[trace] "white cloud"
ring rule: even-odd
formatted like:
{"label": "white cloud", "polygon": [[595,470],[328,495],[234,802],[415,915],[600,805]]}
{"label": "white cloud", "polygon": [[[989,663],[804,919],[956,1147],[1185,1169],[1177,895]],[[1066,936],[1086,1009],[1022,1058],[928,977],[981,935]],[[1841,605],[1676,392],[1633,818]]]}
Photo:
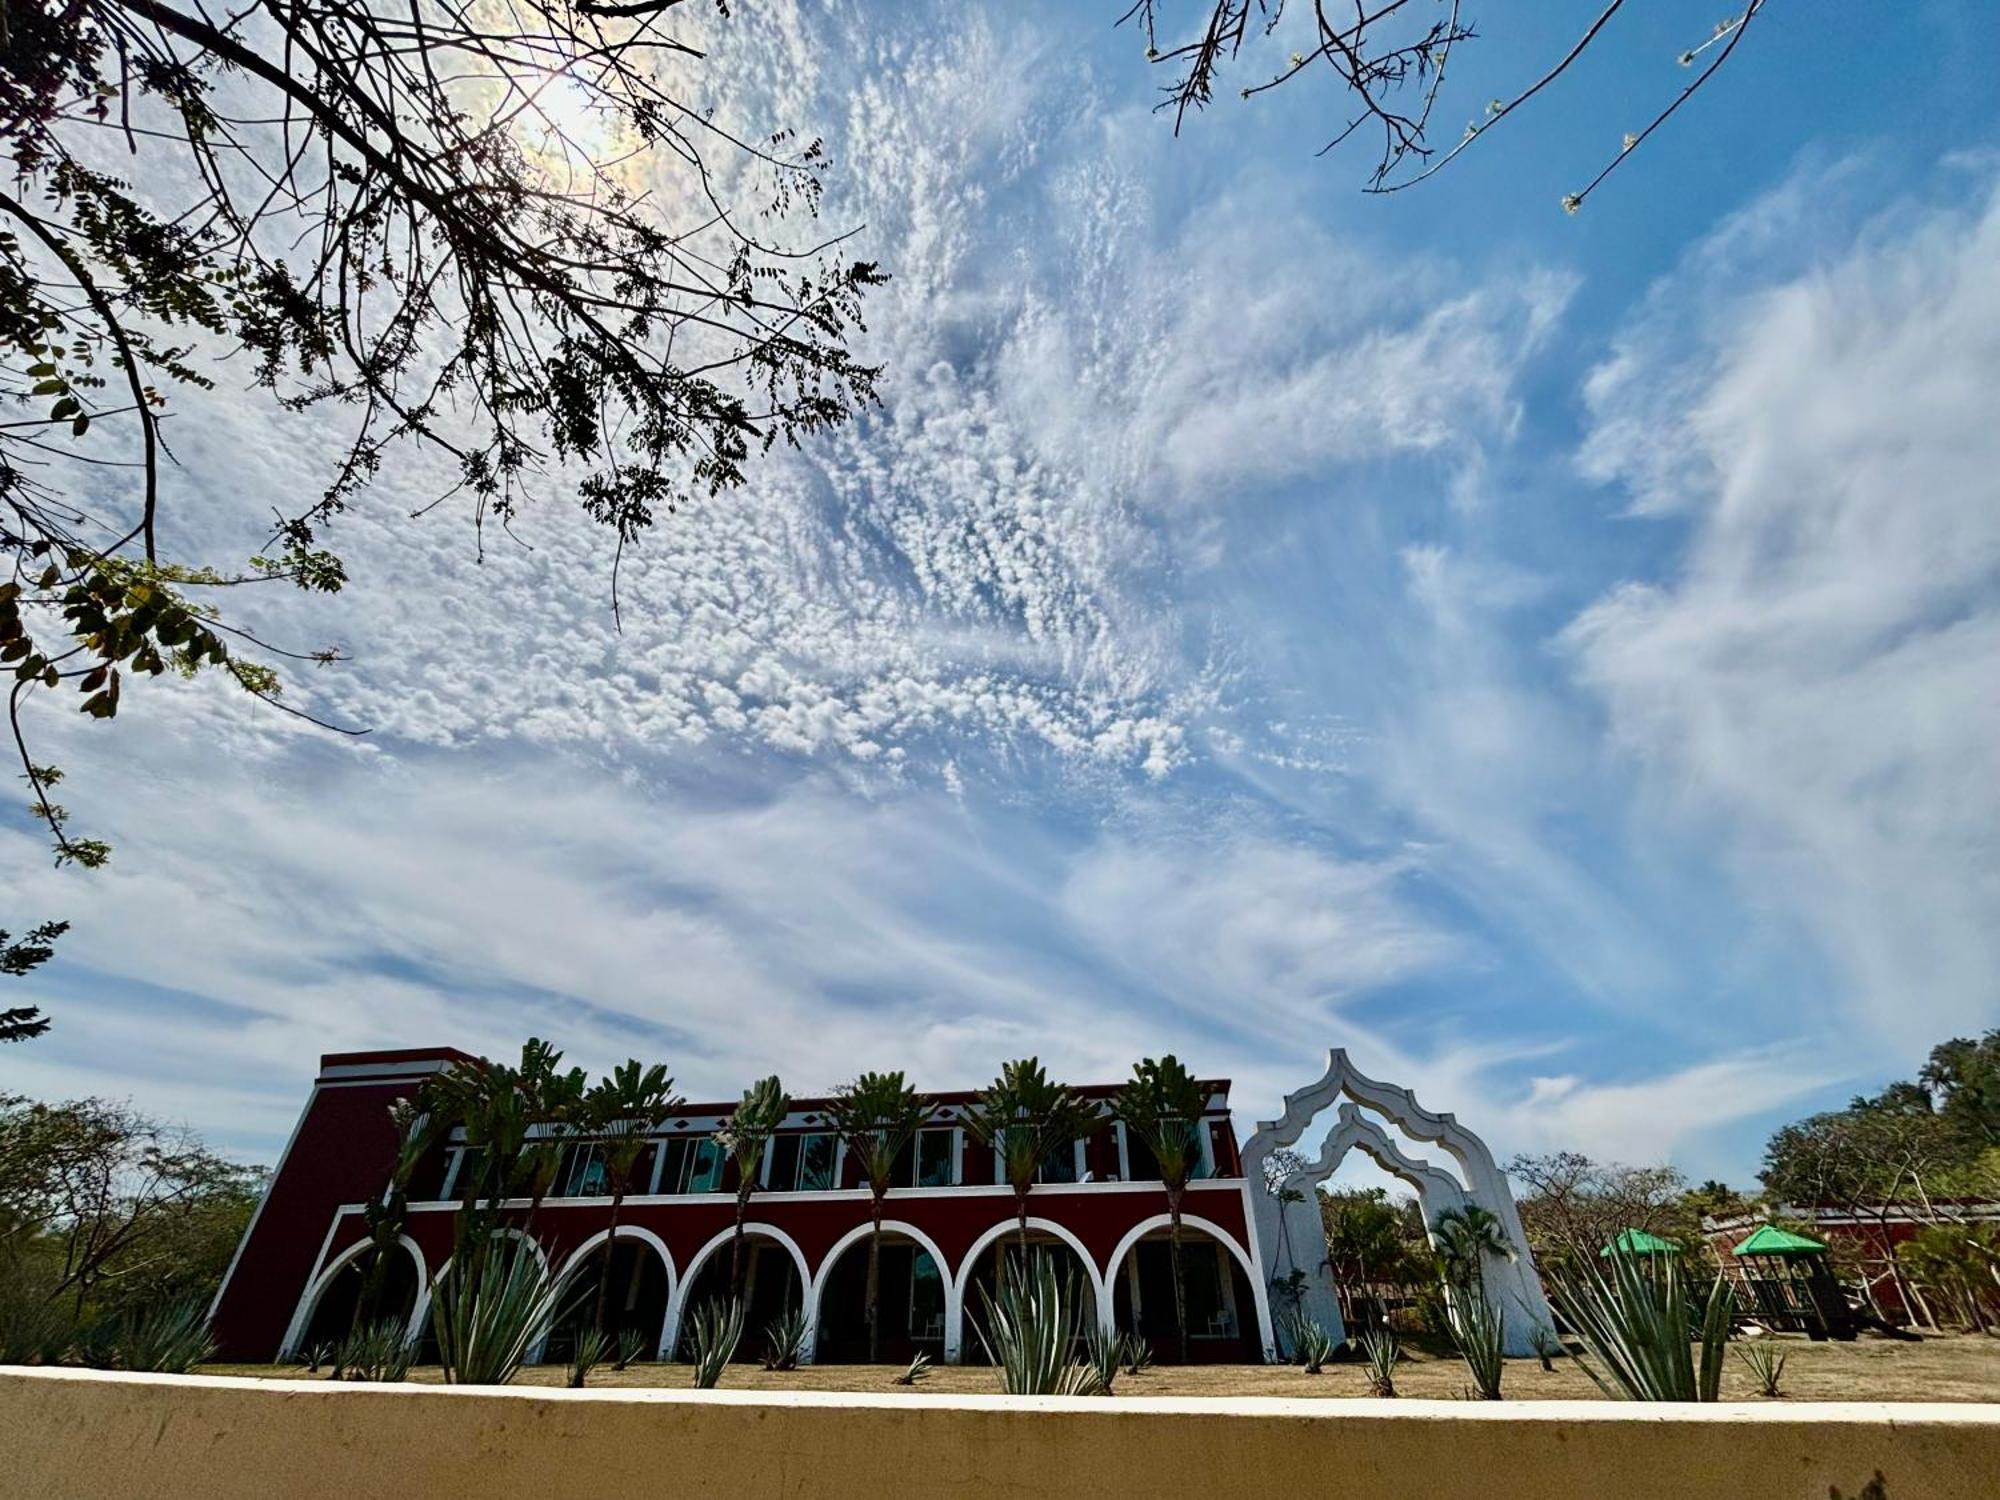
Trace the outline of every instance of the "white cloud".
{"label": "white cloud", "polygon": [[[2000,434],[1992,403],[2000,381],[2000,203],[1986,182],[1965,210],[1905,204],[1866,231],[1852,249],[1773,285],[1710,247],[1653,299],[1656,314],[1592,381],[1591,472],[1627,484],[1644,511],[1685,513],[1692,528],[1683,565],[1668,579],[1616,588],[1578,618],[1565,637],[1580,680],[1603,700],[1617,744],[1648,769],[1665,816],[1702,828],[1735,869],[1749,910],[1804,932],[1826,960],[1830,991],[1797,997],[1798,1024],[1851,1017],[1910,1055],[1951,1031],[1994,1023],[2000,948],[2000,817],[1993,794],[2000,716]],[[1715,298],[1722,286],[1729,300],[1675,339],[1656,309]],[[1799,224],[1811,185],[1764,206],[1760,238]]]}

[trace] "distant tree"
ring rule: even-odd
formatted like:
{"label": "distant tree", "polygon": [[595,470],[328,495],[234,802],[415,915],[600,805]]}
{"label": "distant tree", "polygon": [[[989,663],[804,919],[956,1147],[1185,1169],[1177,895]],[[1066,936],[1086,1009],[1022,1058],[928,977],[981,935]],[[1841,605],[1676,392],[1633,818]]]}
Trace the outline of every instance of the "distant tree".
{"label": "distant tree", "polygon": [[1447,1285],[1462,1292],[1483,1290],[1485,1260],[1490,1257],[1512,1260],[1516,1254],[1495,1214],[1476,1203],[1442,1210],[1432,1222],[1432,1236],[1436,1247],[1439,1273]]}
{"label": "distant tree", "polygon": [[1919,1075],[1920,1084],[1934,1097],[1936,1111],[1964,1138],[1986,1148],[2000,1146],[2000,1027],[1976,1039],[1956,1038],[1935,1046]]}
{"label": "distant tree", "polygon": [[881,1073],[867,1072],[834,1092],[827,1111],[845,1148],[856,1160],[871,1197],[871,1227],[866,1270],[865,1317],[869,1330],[869,1363],[880,1362],[880,1253],[885,1194],[894,1184],[896,1165],[928,1114],[923,1098],[906,1082],[902,1071]]}
{"label": "distant tree", "polygon": [[[1327,1258],[1336,1282],[1348,1296],[1365,1293],[1374,1300],[1380,1287],[1420,1288],[1431,1278],[1434,1268],[1428,1234],[1416,1202],[1393,1202],[1384,1188],[1374,1188],[1327,1191],[1319,1195]],[[1382,1323],[1379,1305],[1370,1321]]]}
{"label": "distant tree", "polygon": [[[68,922],[49,922],[36,926],[19,942],[12,941],[9,931],[0,928],[0,976],[22,977],[47,962],[54,955],[54,944],[68,929]],[[36,1006],[0,1008],[0,1043],[30,1040],[46,1033],[51,1023]]]}
{"label": "distant tree", "polygon": [[1209,1091],[1171,1053],[1158,1059],[1144,1059],[1135,1066],[1133,1077],[1122,1087],[1112,1106],[1117,1118],[1148,1147],[1158,1167],[1168,1206],[1171,1268],[1180,1361],[1187,1363],[1188,1337],[1181,1235],[1182,1208],[1187,1186],[1202,1162],[1201,1132]]}
{"label": "distant tree", "polygon": [[777,1075],[760,1080],[744,1092],[741,1101],[714,1138],[735,1164],[737,1176],[735,1219],[731,1243],[730,1296],[741,1297],[744,1272],[743,1248],[749,1201],[758,1184],[768,1146],[789,1112],[790,1102]]}
{"label": "distant tree", "polygon": [[90,1099],[50,1105],[0,1096],[0,1280],[33,1287],[47,1300],[66,1299],[77,1312],[155,1305],[212,1292],[253,1208],[263,1172],[214,1155],[191,1132],[170,1128],[119,1103]]}
{"label": "distant tree", "polygon": [[1524,1189],[1516,1201],[1525,1231],[1538,1256],[1588,1264],[1623,1230],[1629,1228],[1690,1244],[1698,1235],[1698,1219],[1686,1200],[1686,1179],[1677,1169],[1666,1165],[1640,1166],[1599,1162],[1581,1153],[1565,1151],[1541,1155],[1518,1155],[1507,1164],[1507,1173]]}
{"label": "distant tree", "polygon": [[[1376,161],[1365,190],[1382,194],[1405,189],[1434,175],[1582,63],[1609,29],[1626,0],[1606,0],[1574,43],[1533,76],[1479,104],[1479,113],[1457,136],[1436,137],[1432,117],[1442,100],[1449,61],[1453,78],[1465,70],[1457,51],[1478,39],[1470,7],[1459,0],[1378,0],[1347,13],[1324,2],[1287,11],[1283,0],[1123,0],[1121,23],[1135,23],[1145,36],[1147,60],[1171,70],[1158,109],[1172,113],[1177,134],[1189,115],[1212,102],[1221,74],[1239,63],[1252,70],[1238,92],[1245,101],[1303,78],[1329,81],[1343,117],[1319,150],[1322,155],[1358,134],[1375,141]],[[1687,75],[1628,130],[1621,147],[1583,187],[1563,196],[1562,206],[1571,213],[1729,61],[1766,0],[1738,0],[1735,10],[1677,59]]]}
{"label": "distant tree", "polygon": [[[568,492],[606,532],[613,617],[621,552],[690,497],[743,484],[752,454],[841,422],[872,398],[877,372],[851,353],[862,295],[882,277],[815,225],[826,149],[785,129],[735,133],[712,107],[726,85],[701,90],[702,51],[672,31],[677,1],[522,0],[497,11],[474,0],[413,0],[407,7],[332,0],[211,10],[180,0],[81,0],[8,6],[0,30],[0,140],[14,172],[0,206],[0,392],[14,413],[0,428],[0,664],[13,673],[7,707],[36,814],[51,832],[57,863],[103,864],[108,846],[77,834],[51,793],[60,771],[32,760],[21,713],[35,696],[69,690],[85,715],[110,720],[135,678],[206,671],[281,707],[277,660],[329,662],[337,653],[270,647],[215,602],[259,583],[334,593],[348,580],[330,528],[397,451],[427,450],[451,473],[433,504],[454,499],[478,533],[509,526],[540,493]],[[342,447],[319,488],[270,518],[268,541],[249,559],[173,557],[175,393],[224,380],[253,386],[278,412],[322,411],[320,430]]]}

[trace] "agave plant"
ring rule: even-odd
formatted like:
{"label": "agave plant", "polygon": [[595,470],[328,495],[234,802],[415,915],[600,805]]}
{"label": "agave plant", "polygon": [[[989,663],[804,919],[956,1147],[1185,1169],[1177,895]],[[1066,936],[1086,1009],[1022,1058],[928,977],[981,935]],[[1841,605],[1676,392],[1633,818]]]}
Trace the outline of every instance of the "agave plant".
{"label": "agave plant", "polygon": [[696,1389],[716,1388],[723,1372],[734,1357],[742,1336],[744,1324],[744,1305],[739,1299],[711,1299],[694,1311],[687,1341],[689,1360],[693,1367],[693,1382]]}
{"label": "agave plant", "polygon": [[1394,1367],[1399,1356],[1399,1346],[1395,1334],[1387,1326],[1366,1330],[1359,1339],[1359,1346],[1368,1367],[1370,1395],[1380,1398],[1395,1398],[1397,1394],[1393,1377]]}
{"label": "agave plant", "polygon": [[997,1297],[982,1286],[987,1317],[974,1325],[988,1354],[1000,1371],[1003,1393],[1018,1395],[1088,1395],[1095,1387],[1095,1373],[1090,1366],[1074,1362],[1070,1353],[1077,1331],[1079,1301],[1075,1274],[1060,1275],[1052,1256],[1032,1253],[1025,1268],[1006,1265]]}
{"label": "agave plant", "polygon": [[59,1364],[69,1352],[77,1331],[67,1303],[49,1303],[37,1292],[0,1288],[0,1364]]}
{"label": "agave plant", "polygon": [[927,1353],[919,1351],[913,1357],[902,1373],[893,1378],[892,1383],[902,1386],[913,1386],[929,1375],[933,1362]]}
{"label": "agave plant", "polygon": [[1699,1360],[1693,1352],[1695,1316],[1678,1263],[1670,1261],[1659,1267],[1643,1264],[1637,1256],[1609,1256],[1610,1274],[1587,1264],[1551,1278],[1551,1290],[1566,1321],[1577,1333],[1589,1358],[1579,1360],[1594,1383],[1610,1397],[1639,1401],[1717,1401],[1723,1357],[1734,1316],[1734,1299],[1727,1282],[1717,1276],[1700,1311],[1698,1327]]}
{"label": "agave plant", "polygon": [[573,1354],[567,1365],[567,1385],[573,1389],[583,1388],[591,1371],[604,1361],[610,1352],[610,1342],[601,1329],[590,1327],[579,1332]]}
{"label": "agave plant", "polygon": [[1545,1324],[1537,1324],[1531,1329],[1529,1337],[1531,1349],[1535,1353],[1544,1372],[1554,1372],[1553,1359],[1566,1352],[1559,1337]]}
{"label": "agave plant", "polygon": [[1121,1368],[1124,1352],[1124,1337],[1116,1333],[1107,1334],[1093,1322],[1086,1340],[1086,1362],[1093,1375],[1096,1393],[1108,1396],[1112,1394],[1115,1381]]}
{"label": "agave plant", "polygon": [[1121,1361],[1128,1376],[1138,1376],[1153,1365],[1153,1352],[1149,1342],[1134,1331],[1121,1337]]}
{"label": "agave plant", "polygon": [[1325,1364],[1336,1352],[1338,1345],[1316,1321],[1307,1318],[1296,1331],[1296,1357],[1305,1374],[1320,1375]]}
{"label": "agave plant", "polygon": [[1782,1395],[1780,1384],[1787,1357],[1770,1338],[1748,1340],[1738,1346],[1736,1353],[1757,1383],[1759,1394],[1768,1398],[1776,1398]]}
{"label": "agave plant", "polygon": [[626,1327],[619,1334],[612,1368],[617,1371],[624,1371],[644,1352],[646,1337],[637,1327]]}
{"label": "agave plant", "polygon": [[1466,1366],[1478,1399],[1501,1400],[1501,1385],[1504,1369],[1505,1312],[1487,1299],[1479,1285],[1459,1288],[1448,1303],[1447,1314],[1452,1341]]}
{"label": "agave plant", "polygon": [[381,1319],[353,1331],[340,1343],[331,1359],[334,1369],[348,1379],[361,1382],[396,1383],[406,1379],[415,1357],[415,1347],[400,1319]]}
{"label": "agave plant", "polygon": [[443,1377],[448,1384],[503,1385],[512,1381],[529,1354],[557,1320],[561,1291],[530,1246],[516,1238],[494,1239],[472,1267],[461,1273],[455,1263],[440,1280],[435,1298],[434,1325]]}
{"label": "agave plant", "polygon": [[803,1354],[809,1325],[803,1308],[788,1307],[769,1323],[766,1328],[767,1348],[763,1363],[767,1371],[790,1371],[796,1369]]}
{"label": "agave plant", "polygon": [[120,1324],[111,1344],[116,1362],[126,1370],[186,1374],[214,1351],[205,1314],[196,1303],[179,1303],[137,1313]]}

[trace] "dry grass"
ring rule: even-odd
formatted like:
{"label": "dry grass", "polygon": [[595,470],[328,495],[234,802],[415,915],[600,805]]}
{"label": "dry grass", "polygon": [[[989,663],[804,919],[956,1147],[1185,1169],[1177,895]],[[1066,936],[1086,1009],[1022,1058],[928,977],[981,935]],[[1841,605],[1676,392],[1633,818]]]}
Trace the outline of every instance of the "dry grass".
{"label": "dry grass", "polygon": [[[1917,1345],[1866,1338],[1849,1344],[1815,1344],[1799,1336],[1780,1340],[1788,1358],[1781,1389],[1789,1400],[2000,1402],[2000,1338],[1940,1335]],[[1338,1363],[1314,1377],[1287,1366],[1154,1367],[1138,1377],[1120,1376],[1116,1394],[1176,1396],[1272,1396],[1367,1399],[1365,1368],[1358,1363]],[[915,1388],[894,1385],[900,1366],[817,1366],[776,1374],[752,1365],[736,1365],[724,1376],[725,1387],[738,1390],[908,1392],[941,1394],[998,1393],[997,1376],[989,1366],[937,1367]],[[1510,1400],[1603,1399],[1574,1360],[1559,1359],[1552,1373],[1532,1359],[1509,1361],[1503,1390]],[[1470,1386],[1463,1367],[1456,1359],[1415,1353],[1397,1367],[1398,1394],[1411,1398],[1459,1398]],[[687,1365],[645,1364],[618,1373],[605,1366],[590,1377],[591,1388],[687,1387],[691,1382]],[[1754,1382],[1733,1356],[1724,1373],[1724,1400],[1757,1401]],[[265,1378],[303,1374],[296,1366],[211,1365],[206,1374]],[[561,1366],[541,1366],[523,1371],[519,1384],[558,1387],[565,1379]],[[417,1381],[437,1382],[435,1367],[412,1372]]]}

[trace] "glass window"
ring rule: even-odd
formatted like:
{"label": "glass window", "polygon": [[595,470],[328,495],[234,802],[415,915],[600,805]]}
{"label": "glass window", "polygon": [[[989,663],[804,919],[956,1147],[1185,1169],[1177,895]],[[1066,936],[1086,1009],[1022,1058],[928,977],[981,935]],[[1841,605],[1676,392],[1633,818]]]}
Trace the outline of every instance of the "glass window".
{"label": "glass window", "polygon": [[1191,1337],[1234,1337],[1236,1332],[1223,1249],[1217,1244],[1212,1255],[1197,1253],[1184,1256],[1185,1276],[1184,1292],[1188,1316],[1188,1331]]}
{"label": "glass window", "polygon": [[1076,1154],[1075,1144],[1072,1140],[1053,1147],[1044,1156],[1039,1165],[1036,1178],[1037,1183],[1071,1183],[1077,1181]]}
{"label": "glass window", "polygon": [[687,1191],[691,1193],[707,1193],[720,1191],[725,1159],[723,1150],[712,1138],[704,1138],[694,1143]]}
{"label": "glass window", "polygon": [[566,1154],[563,1166],[559,1171],[551,1196],[565,1198],[606,1196],[609,1190],[604,1161],[595,1146],[572,1147]]}
{"label": "glass window", "polygon": [[774,1191],[791,1191],[796,1184],[799,1158],[800,1136],[781,1134],[773,1137],[768,1148],[768,1187]]}
{"label": "glass window", "polygon": [[660,1148],[662,1159],[658,1191],[665,1195],[678,1195],[690,1191],[689,1185],[690,1169],[695,1153],[696,1142],[684,1137],[664,1141]]}
{"label": "glass window", "polygon": [[836,1137],[830,1133],[805,1134],[800,1140],[796,1186],[798,1191],[818,1191],[829,1190],[835,1186],[834,1178]]}
{"label": "glass window", "polygon": [[916,1142],[914,1187],[940,1187],[953,1185],[955,1176],[955,1148],[954,1131],[947,1129],[928,1129],[917,1132]]}
{"label": "glass window", "polygon": [[911,1337],[918,1339],[942,1339],[944,1335],[945,1309],[945,1294],[939,1268],[926,1250],[914,1249],[910,1286],[909,1328]]}

